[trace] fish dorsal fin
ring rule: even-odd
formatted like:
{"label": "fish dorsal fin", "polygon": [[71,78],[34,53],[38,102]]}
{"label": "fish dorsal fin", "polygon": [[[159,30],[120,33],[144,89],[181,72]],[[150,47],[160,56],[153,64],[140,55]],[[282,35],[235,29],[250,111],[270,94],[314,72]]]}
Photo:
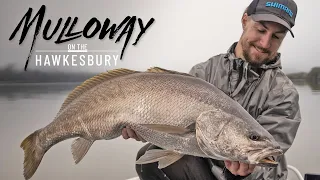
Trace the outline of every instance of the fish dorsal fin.
{"label": "fish dorsal fin", "polygon": [[74,89],[68,96],[63,103],[58,113],[58,114],[62,112],[71,102],[85,92],[91,89],[101,83],[108,80],[118,77],[134,73],[138,73],[140,71],[136,71],[124,68],[120,68],[118,69],[110,70],[106,72],[101,73],[90,78],[86,80],[81,84]]}
{"label": "fish dorsal fin", "polygon": [[177,74],[183,75],[185,76],[189,76],[193,77],[191,74],[180,72],[172,70],[170,70],[158,67],[152,67],[148,69],[147,72],[162,73]]}

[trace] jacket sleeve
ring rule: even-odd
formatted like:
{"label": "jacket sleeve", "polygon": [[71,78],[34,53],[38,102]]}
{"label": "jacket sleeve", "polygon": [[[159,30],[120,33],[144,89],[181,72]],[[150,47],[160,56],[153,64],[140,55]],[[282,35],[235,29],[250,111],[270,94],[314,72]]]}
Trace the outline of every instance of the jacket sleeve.
{"label": "jacket sleeve", "polygon": [[189,72],[189,74],[202,79],[205,80],[207,80],[207,77],[208,75],[206,71],[207,67],[209,62],[207,61],[203,62],[197,64],[193,66]]}
{"label": "jacket sleeve", "polygon": [[[299,94],[295,88],[292,87],[287,89],[281,90],[274,90],[270,92],[264,106],[264,110],[262,112],[260,116],[258,116],[257,120],[275,139],[279,144],[284,153],[291,147],[296,136],[301,120],[300,110],[298,102],[299,100]],[[265,169],[258,171],[254,171],[251,175],[251,179],[261,179],[262,177],[265,179],[275,179],[285,180],[288,175],[287,163],[283,155],[276,158],[279,163],[276,168]]]}
{"label": "jacket sleeve", "polygon": [[270,132],[270,133],[280,145],[282,150],[285,152],[290,148],[294,140],[299,126],[301,121],[300,109],[298,104],[299,100],[299,94],[295,88],[291,87],[283,90],[274,90],[269,93],[267,100],[264,106],[264,110],[262,112],[260,116],[258,116],[257,120],[266,130]]}

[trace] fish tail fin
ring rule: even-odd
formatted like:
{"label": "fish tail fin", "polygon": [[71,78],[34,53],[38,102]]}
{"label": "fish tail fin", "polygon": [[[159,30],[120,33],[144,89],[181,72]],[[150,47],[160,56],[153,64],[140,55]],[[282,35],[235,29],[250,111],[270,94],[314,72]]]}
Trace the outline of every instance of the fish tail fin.
{"label": "fish tail fin", "polygon": [[37,169],[46,151],[46,150],[42,148],[39,144],[36,144],[39,142],[38,137],[39,139],[38,133],[39,135],[39,130],[31,134],[23,140],[20,146],[24,151],[24,171],[23,176],[24,174],[25,179],[30,179],[33,175]]}

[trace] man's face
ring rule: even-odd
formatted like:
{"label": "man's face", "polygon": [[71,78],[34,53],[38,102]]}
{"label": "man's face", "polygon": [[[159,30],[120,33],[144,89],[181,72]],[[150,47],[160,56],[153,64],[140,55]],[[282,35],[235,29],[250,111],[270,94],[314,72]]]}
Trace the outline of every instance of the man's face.
{"label": "man's face", "polygon": [[281,44],[287,32],[287,30],[284,26],[274,22],[256,22],[247,16],[244,16],[242,20],[244,30],[240,41],[242,48],[242,53],[244,57],[247,61],[253,65],[257,65],[258,66],[267,62],[274,59]]}

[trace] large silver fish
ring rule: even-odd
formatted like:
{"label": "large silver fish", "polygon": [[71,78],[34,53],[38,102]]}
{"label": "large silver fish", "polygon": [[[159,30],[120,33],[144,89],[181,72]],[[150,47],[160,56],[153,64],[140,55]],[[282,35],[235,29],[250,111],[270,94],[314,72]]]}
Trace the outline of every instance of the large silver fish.
{"label": "large silver fish", "polygon": [[251,117],[240,105],[210,83],[187,74],[155,67],[145,72],[140,72],[127,69],[116,69],[98,75],[87,80],[72,91],[68,96],[53,121],[45,127],[37,130],[24,139],[21,145],[25,153],[24,162],[24,179],[30,179],[36,171],[45,153],[54,145],[66,139],[78,137],[72,144],[71,149],[75,162],[79,163],[96,140],[106,140],[119,137],[123,127],[129,126],[139,135],[147,141],[164,149],[162,150],[150,150],[135,163],[140,164],[158,162],[160,168],[166,167],[180,159],[184,155],[190,155],[225,160],[241,161],[253,164],[263,165],[268,164],[274,165],[278,163],[269,157],[282,155],[279,145],[270,134]]}

